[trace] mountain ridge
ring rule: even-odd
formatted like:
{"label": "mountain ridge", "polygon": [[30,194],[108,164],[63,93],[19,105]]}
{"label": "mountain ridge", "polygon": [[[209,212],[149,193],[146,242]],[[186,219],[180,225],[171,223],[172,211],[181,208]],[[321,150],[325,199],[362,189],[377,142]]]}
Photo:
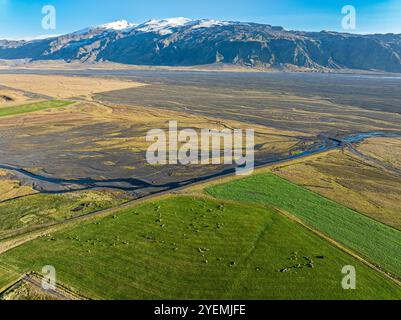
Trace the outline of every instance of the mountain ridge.
{"label": "mountain ridge", "polygon": [[28,41],[0,40],[0,59],[9,60],[16,59],[77,61],[86,63],[111,62],[134,65],[165,66],[191,66],[221,63],[254,68],[302,68],[311,70],[332,69],[350,69],[401,73],[401,35],[393,34],[376,34],[364,35],[324,31],[319,32],[289,31],[282,27],[250,22],[242,22],[205,19],[189,19],[180,17],[157,20],[149,20],[139,25],[122,20],[91,27],[67,34],[50,38]]}

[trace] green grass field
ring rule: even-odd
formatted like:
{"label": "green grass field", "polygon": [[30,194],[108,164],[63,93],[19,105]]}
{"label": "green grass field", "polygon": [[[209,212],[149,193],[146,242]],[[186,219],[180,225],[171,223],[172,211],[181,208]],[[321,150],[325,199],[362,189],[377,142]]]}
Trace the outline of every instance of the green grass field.
{"label": "green grass field", "polygon": [[13,272],[8,270],[8,266],[2,265],[0,262],[0,293],[11,285],[18,280],[19,280],[19,274]]}
{"label": "green grass field", "polygon": [[0,239],[5,235],[14,229],[27,228],[37,225],[60,221],[99,210],[109,208],[120,204],[128,200],[127,195],[94,191],[87,191],[85,192],[77,192],[73,193],[56,195],[36,194],[0,203]]}
{"label": "green grass field", "polygon": [[16,106],[12,106],[8,107],[0,108],[0,117],[10,116],[15,115],[33,112],[48,109],[65,107],[75,102],[73,101],[55,100],[51,100],[49,101],[44,101],[40,102],[32,103]]}
{"label": "green grass field", "polygon": [[355,251],[360,253],[373,263],[380,266],[395,275],[401,278],[401,232],[369,218],[359,213],[334,202],[272,174],[260,174],[207,189],[208,193],[218,198],[272,205],[282,209],[300,218],[309,225],[323,232],[334,239],[342,243]]}
{"label": "green grass field", "polygon": [[[35,271],[39,272],[44,265],[55,265],[58,280],[63,284],[90,298],[125,299],[401,299],[401,289],[395,284],[298,224],[270,209],[224,201],[185,196],[180,196],[141,205],[132,209],[126,209],[117,215],[98,219],[64,231],[29,242],[0,256],[0,265],[14,265],[22,272]],[[346,265],[354,265],[357,270],[357,290],[346,291],[341,288],[342,268]]]}

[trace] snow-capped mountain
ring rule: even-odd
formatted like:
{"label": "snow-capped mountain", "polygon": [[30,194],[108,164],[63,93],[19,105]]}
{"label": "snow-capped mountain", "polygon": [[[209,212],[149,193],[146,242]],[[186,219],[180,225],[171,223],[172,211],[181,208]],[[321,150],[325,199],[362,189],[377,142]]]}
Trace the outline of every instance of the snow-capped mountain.
{"label": "snow-capped mountain", "polygon": [[203,20],[194,20],[181,17],[179,18],[172,18],[160,20],[150,20],[136,27],[136,31],[144,32],[145,33],[152,32],[157,33],[161,35],[165,35],[172,34],[178,29],[184,27],[189,27],[190,29],[203,28],[207,28],[220,25],[220,26],[233,24],[233,22],[227,22],[223,21],[202,19]]}
{"label": "snow-capped mountain", "polygon": [[222,63],[255,67],[273,67],[294,66],[313,69],[326,68],[340,68],[374,70],[401,72],[401,36],[392,34],[380,35],[358,35],[330,32],[310,32],[288,31],[280,27],[262,24],[202,19],[197,20],[184,18],[170,18],[159,20],[152,20],[139,24],[132,23],[122,20],[91,27],[69,34],[56,37],[31,41],[18,41],[0,40],[0,59],[64,60],[68,61],[77,60],[83,62],[109,61],[128,64],[145,65],[186,66]]}
{"label": "snow-capped mountain", "polygon": [[156,20],[150,20],[136,27],[136,31],[142,32],[146,33],[151,32],[157,33],[161,35],[165,35],[172,34],[174,29],[190,25],[195,22],[193,20],[185,18],[168,18],[170,19]]}
{"label": "snow-capped mountain", "polygon": [[132,28],[136,26],[136,24],[129,23],[128,21],[124,20],[119,20],[109,23],[108,23],[98,26],[98,28],[102,28],[108,30],[126,30]]}

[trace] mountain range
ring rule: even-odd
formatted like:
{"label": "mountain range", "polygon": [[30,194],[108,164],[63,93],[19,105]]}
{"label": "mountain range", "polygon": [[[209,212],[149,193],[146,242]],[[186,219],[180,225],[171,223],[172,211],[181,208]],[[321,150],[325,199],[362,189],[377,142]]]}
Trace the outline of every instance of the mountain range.
{"label": "mountain range", "polygon": [[281,27],[264,24],[201,19],[197,20],[182,18],[172,18],[160,20],[150,20],[141,24],[133,24],[123,20],[88,28],[68,34],[51,38],[28,41],[0,40],[0,59],[9,60],[21,59],[38,60],[52,60],[77,61],[92,63],[106,61],[125,64],[159,66],[193,66],[215,64],[228,64],[256,68],[303,68],[312,70],[331,69],[344,69],[401,72],[401,35],[391,34],[379,34],[365,35],[341,33],[324,31],[316,32],[288,31]]}

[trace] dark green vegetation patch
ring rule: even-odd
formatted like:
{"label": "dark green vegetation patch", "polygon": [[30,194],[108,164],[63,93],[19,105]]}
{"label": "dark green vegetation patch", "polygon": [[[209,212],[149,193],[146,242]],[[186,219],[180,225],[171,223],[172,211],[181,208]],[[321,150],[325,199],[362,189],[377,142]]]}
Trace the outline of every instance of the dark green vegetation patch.
{"label": "dark green vegetation patch", "polygon": [[401,278],[401,232],[369,218],[359,213],[301,187],[291,183],[273,174],[260,174],[207,189],[210,194],[218,198],[250,202],[261,204],[269,204],[282,209],[300,218],[309,225],[321,231],[352,249],[360,253],[371,261],[397,276]]}
{"label": "dark green vegetation patch", "polygon": [[52,100],[48,101],[45,101],[27,104],[16,106],[12,106],[8,107],[0,108],[0,117],[15,115],[27,113],[44,110],[46,109],[59,108],[67,106],[75,102],[73,101],[57,100]]}
{"label": "dark green vegetation patch", "polygon": [[17,229],[28,229],[35,226],[50,223],[63,221],[74,217],[109,208],[123,203],[130,199],[123,194],[108,193],[105,191],[87,191],[85,192],[79,192],[55,195],[37,194],[7,201],[0,203],[0,239],[4,238],[11,232]]}
{"label": "dark green vegetation patch", "polygon": [[[120,214],[100,219],[60,233],[50,235],[25,244],[0,256],[0,264],[16,266],[22,272],[35,271],[40,272],[44,265],[55,265],[58,281],[73,288],[89,298],[132,299],[369,299],[401,298],[400,288],[377,273],[296,223],[270,209],[193,197],[173,197],[166,200],[142,205],[136,208],[123,210]],[[346,291],[341,288],[342,268],[346,265],[354,265],[357,270],[357,290]]]}

